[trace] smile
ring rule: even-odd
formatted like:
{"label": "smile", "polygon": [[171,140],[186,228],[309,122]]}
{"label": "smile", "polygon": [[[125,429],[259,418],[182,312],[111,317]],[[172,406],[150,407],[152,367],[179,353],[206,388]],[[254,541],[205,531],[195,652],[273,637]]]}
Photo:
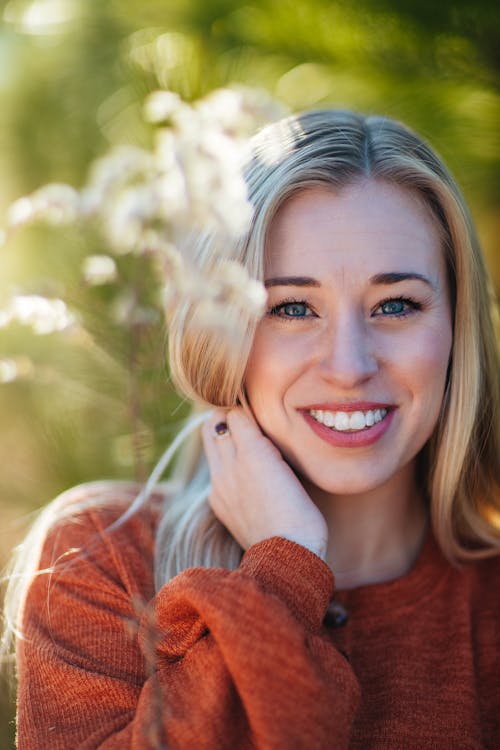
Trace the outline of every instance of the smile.
{"label": "smile", "polygon": [[333,430],[341,432],[358,432],[369,428],[382,421],[386,416],[389,411],[385,408],[378,408],[364,411],[359,410],[349,413],[345,411],[334,411],[313,409],[308,412],[311,417],[317,422]]}
{"label": "smile", "polygon": [[355,404],[325,404],[328,408],[320,408],[322,404],[314,404],[300,412],[313,432],[322,440],[334,447],[351,449],[360,448],[366,448],[378,442],[390,429],[395,419],[398,409],[396,405],[359,402]]}

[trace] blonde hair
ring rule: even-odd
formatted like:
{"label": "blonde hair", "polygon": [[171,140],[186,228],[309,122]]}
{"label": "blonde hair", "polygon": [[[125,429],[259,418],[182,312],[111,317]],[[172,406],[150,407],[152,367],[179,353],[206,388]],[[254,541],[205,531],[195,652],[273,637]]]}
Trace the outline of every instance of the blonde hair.
{"label": "blonde hair", "polygon": [[[209,278],[225,256],[241,262],[252,278],[262,280],[266,235],[277,210],[292,193],[320,185],[339,190],[361,179],[383,180],[413,192],[428,206],[441,230],[450,283],[454,323],[453,349],[441,415],[432,437],[421,456],[435,536],[447,558],[455,562],[497,554],[500,550],[499,463],[500,459],[498,357],[493,321],[493,292],[465,202],[450,173],[429,146],[406,127],[385,117],[367,117],[343,111],[323,110],[292,116],[263,130],[254,139],[245,173],[254,210],[252,225],[246,236],[231,244],[214,235],[199,236],[189,249],[199,270]],[[202,302],[187,297],[172,312],[169,319],[169,355],[172,378],[182,394],[194,401],[197,416],[175,471],[175,488],[167,492],[156,535],[155,580],[157,589],[184,568],[195,566],[237,567],[243,551],[210,509],[207,499],[211,487],[208,467],[202,448],[199,426],[209,406],[231,407],[245,402],[244,377],[256,323],[234,299],[227,313],[234,323],[230,336],[203,326]],[[23,592],[14,580],[6,602],[11,619],[22,604]],[[128,516],[146,500],[159,471],[124,515]],[[160,469],[172,458],[170,450]]]}
{"label": "blonde hair", "polygon": [[[499,462],[500,458],[498,359],[493,319],[493,292],[465,201],[450,173],[430,147],[406,127],[385,117],[367,117],[343,111],[321,110],[288,118],[265,129],[254,139],[252,156],[247,167],[247,180],[255,217],[249,234],[231,249],[231,257],[242,263],[253,277],[262,280],[266,233],[278,208],[293,193],[318,185],[339,190],[361,179],[379,179],[412,191],[430,209],[441,231],[450,283],[454,322],[453,350],[441,417],[421,459],[435,535],[445,555],[454,562],[493,555],[500,551]],[[244,373],[256,324],[240,310],[235,315],[239,334],[227,340],[210,330],[200,331],[196,306],[188,300],[171,317],[169,327],[169,347],[171,374],[180,391],[199,403],[231,407],[244,399]],[[210,511],[200,489],[209,476],[198,435],[190,446],[191,457],[180,476],[183,489],[166,508],[158,531],[157,586],[184,567],[202,564],[237,566],[241,551]],[[197,263],[208,276],[216,266],[221,248],[216,237],[203,237],[196,249]],[[190,490],[198,486],[198,495]]]}

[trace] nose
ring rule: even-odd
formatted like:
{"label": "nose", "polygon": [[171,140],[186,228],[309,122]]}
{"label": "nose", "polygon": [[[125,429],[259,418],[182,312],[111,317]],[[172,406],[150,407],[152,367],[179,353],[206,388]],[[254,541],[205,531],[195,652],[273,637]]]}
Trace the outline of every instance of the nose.
{"label": "nose", "polygon": [[333,383],[338,387],[344,389],[352,389],[367,381],[375,375],[379,368],[379,364],[372,335],[361,316],[352,314],[338,317],[334,324],[325,333],[319,363],[319,367],[322,377]]}

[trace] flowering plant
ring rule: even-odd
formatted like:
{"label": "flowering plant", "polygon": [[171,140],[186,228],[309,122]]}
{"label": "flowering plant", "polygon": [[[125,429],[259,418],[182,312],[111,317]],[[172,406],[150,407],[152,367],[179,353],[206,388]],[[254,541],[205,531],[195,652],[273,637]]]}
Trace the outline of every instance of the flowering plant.
{"label": "flowering plant", "polygon": [[[242,170],[250,133],[284,112],[265,93],[243,88],[220,89],[189,105],[172,91],[157,91],[147,96],[142,113],[153,133],[151,148],[118,144],[91,164],[85,184],[79,189],[66,184],[49,184],[14,202],[8,210],[5,234],[6,240],[30,223],[80,227],[100,244],[79,257],[81,283],[77,295],[68,293],[64,284],[51,283],[14,293],[0,309],[0,333],[23,326],[38,336],[64,336],[66,355],[53,347],[57,365],[53,368],[54,355],[40,359],[40,345],[21,346],[21,353],[0,356],[0,384],[25,379],[62,384],[61,369],[69,370],[72,392],[93,389],[89,381],[82,385],[74,344],[94,353],[100,369],[95,378],[93,401],[106,404],[114,424],[126,407],[131,431],[124,451],[132,457],[118,463],[142,465],[145,443],[151,444],[153,427],[163,424],[152,388],[161,369],[158,342],[164,312],[177,304],[186,294],[200,303],[201,323],[230,333],[231,319],[226,310],[228,301],[257,317],[261,314],[266,294],[260,282],[250,279],[245,269],[230,257],[221,257],[209,279],[200,272],[186,242],[180,241],[193,231],[213,231],[235,239],[246,232],[252,215]],[[116,452],[123,454],[123,441],[117,437]],[[146,347],[154,348],[154,357],[143,354]]]}
{"label": "flowering plant", "polygon": [[[189,293],[214,302],[215,307],[227,297],[227,286],[241,296],[241,303],[257,316],[261,311],[265,295],[260,283],[250,279],[244,269],[229,258],[220,267],[220,278],[203,279],[190,258],[177,247],[177,239],[181,233],[191,229],[214,230],[236,237],[245,232],[252,218],[242,168],[249,133],[276,112],[270,100],[254,91],[242,89],[219,89],[192,105],[185,103],[177,94],[167,91],[158,91],[149,95],[144,106],[145,119],[156,127],[153,149],[149,150],[129,145],[118,146],[92,164],[87,182],[80,191],[66,184],[49,184],[13,203],[8,211],[6,235],[30,222],[41,220],[54,225],[82,222],[97,225],[109,249],[109,254],[88,255],[83,262],[83,277],[90,286],[111,283],[117,280],[116,258],[130,253],[154,258],[160,274],[158,280],[163,299],[170,301],[189,287]],[[36,333],[47,333],[74,324],[74,316],[61,313],[65,308],[62,300],[36,300],[22,296],[13,299],[9,307],[0,313],[0,327],[14,319],[31,324]],[[213,324],[225,325],[226,317],[222,311],[212,316]],[[226,294],[217,294],[222,284]]]}

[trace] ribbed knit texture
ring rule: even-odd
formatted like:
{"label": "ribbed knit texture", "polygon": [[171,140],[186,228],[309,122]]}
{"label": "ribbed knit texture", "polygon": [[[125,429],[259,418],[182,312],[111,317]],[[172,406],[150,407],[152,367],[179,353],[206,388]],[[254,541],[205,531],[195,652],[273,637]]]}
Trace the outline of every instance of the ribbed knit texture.
{"label": "ribbed knit texture", "polygon": [[447,564],[430,535],[414,568],[404,578],[333,595],[350,611],[346,626],[332,630],[322,622],[335,585],[329,568],[309,550],[279,537],[264,541],[247,550],[239,570],[193,569],[182,572],[154,595],[153,583],[154,509],[145,509],[112,533],[104,531],[125,507],[118,501],[115,509],[95,510],[58,524],[45,543],[40,566],[55,570],[37,575],[30,588],[24,614],[24,640],[19,641],[18,747],[22,750],[114,749],[127,750],[247,750],[449,750],[500,749],[500,557],[458,570]]}

